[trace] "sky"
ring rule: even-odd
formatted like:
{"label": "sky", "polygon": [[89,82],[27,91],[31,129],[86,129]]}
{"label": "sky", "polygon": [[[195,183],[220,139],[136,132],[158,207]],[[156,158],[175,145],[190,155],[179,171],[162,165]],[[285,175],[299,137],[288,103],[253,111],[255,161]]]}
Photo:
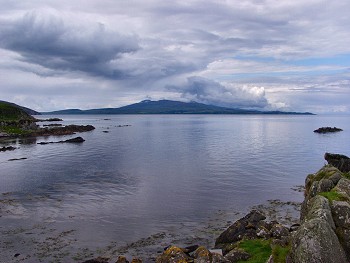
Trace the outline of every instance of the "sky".
{"label": "sky", "polygon": [[350,0],[325,0],[226,0],[175,0],[171,1],[157,0],[48,0],[0,1],[0,100],[10,101],[40,111],[48,111],[72,108],[85,109],[122,106],[148,99],[155,100],[165,99],[184,101],[193,101],[227,107],[266,110],[307,111],[317,113],[350,113]]}

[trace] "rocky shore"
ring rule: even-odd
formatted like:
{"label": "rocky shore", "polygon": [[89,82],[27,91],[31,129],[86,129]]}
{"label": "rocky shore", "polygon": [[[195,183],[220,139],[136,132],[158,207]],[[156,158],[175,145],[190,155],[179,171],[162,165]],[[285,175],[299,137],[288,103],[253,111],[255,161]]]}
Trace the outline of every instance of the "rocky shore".
{"label": "rocky shore", "polygon": [[72,135],[76,133],[91,131],[95,129],[95,127],[91,125],[68,125],[64,126],[60,124],[60,125],[54,124],[56,125],[49,125],[42,128],[37,125],[36,122],[38,120],[30,121],[26,121],[12,122],[4,122],[0,123],[0,128],[2,127],[7,132],[0,132],[0,139],[19,138],[23,138],[45,136],[55,136],[68,135]]}
{"label": "rocky shore", "polygon": [[[6,103],[2,102],[4,103],[0,103],[0,140],[4,140],[14,138],[32,137],[45,136],[51,136],[70,135],[74,134],[78,132],[82,132],[91,131],[95,129],[92,125],[70,125],[64,126],[61,124],[48,124],[41,127],[36,123],[41,122],[58,122],[63,120],[59,118],[37,119],[30,115],[18,106]],[[1,150],[7,150],[6,148]]]}
{"label": "rocky shore", "polygon": [[[281,262],[292,263],[321,263],[332,262],[343,263],[350,262],[350,160],[347,156],[335,154],[326,153],[325,158],[329,164],[324,166],[317,173],[306,176],[305,185],[304,200],[301,206],[300,219],[299,224],[284,225],[274,220],[270,221],[266,220],[266,216],[260,211],[254,210],[231,225],[217,237],[214,247],[210,249],[199,244],[195,244],[185,247],[179,247],[175,244],[165,247],[163,252],[154,258],[156,263],[211,262],[221,262],[225,263],[234,262],[260,262],[277,263]],[[108,263],[145,262],[149,261],[136,257],[128,260],[125,256],[121,255],[116,258],[101,257],[84,261],[84,263]]]}

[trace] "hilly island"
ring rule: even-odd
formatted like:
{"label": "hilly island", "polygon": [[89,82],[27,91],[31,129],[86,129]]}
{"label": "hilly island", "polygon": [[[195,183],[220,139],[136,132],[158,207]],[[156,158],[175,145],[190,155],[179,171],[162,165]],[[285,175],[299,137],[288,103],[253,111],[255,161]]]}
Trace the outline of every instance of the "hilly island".
{"label": "hilly island", "polygon": [[54,124],[50,127],[41,128],[36,122],[51,121],[62,121],[58,118],[44,119],[36,119],[31,115],[47,115],[88,114],[249,114],[274,115],[272,114],[295,115],[313,115],[312,113],[306,112],[263,111],[234,108],[230,108],[204,104],[195,102],[184,102],[168,100],[150,101],[152,100],[145,100],[140,102],[117,108],[104,108],[84,110],[76,109],[70,109],[48,112],[39,112],[10,102],[0,101],[0,137],[10,137],[23,136],[27,137],[34,136],[64,135],[73,134],[77,132],[91,131],[94,127],[90,125],[83,126],[75,125],[62,126]]}
{"label": "hilly island", "polygon": [[313,115],[312,113],[306,112],[301,113],[299,112],[270,111],[246,110],[248,109],[233,108],[223,107],[194,102],[186,102],[167,100],[151,101],[153,100],[143,100],[141,102],[117,108],[105,108],[84,110],[76,109],[72,109],[62,110],[50,112],[42,112],[42,114],[111,114],[281,114],[304,115]]}

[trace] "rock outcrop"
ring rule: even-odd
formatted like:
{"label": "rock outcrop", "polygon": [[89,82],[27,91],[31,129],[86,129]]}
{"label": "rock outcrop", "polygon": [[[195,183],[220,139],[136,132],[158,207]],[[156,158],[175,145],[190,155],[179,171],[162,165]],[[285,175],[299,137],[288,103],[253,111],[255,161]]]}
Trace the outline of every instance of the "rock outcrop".
{"label": "rock outcrop", "polygon": [[59,127],[45,128],[39,129],[31,133],[31,136],[47,136],[56,135],[54,136],[61,135],[71,135],[76,133],[77,132],[84,132],[91,131],[95,129],[95,127],[91,125],[66,125],[68,126]]}
{"label": "rock outcrop", "polygon": [[85,141],[82,137],[74,137],[76,138],[66,139],[68,140],[63,140],[55,142],[40,142],[36,144],[44,145],[48,144],[61,143],[81,143]]}
{"label": "rock outcrop", "polygon": [[339,154],[325,153],[324,157],[325,159],[328,163],[329,164],[339,169],[340,171],[345,173],[350,172],[350,158],[344,155]]}
{"label": "rock outcrop", "polygon": [[6,147],[5,145],[4,147],[0,147],[0,152],[11,151],[15,150],[17,148],[12,146],[8,146]]}
{"label": "rock outcrop", "polygon": [[350,262],[350,175],[340,171],[335,167],[329,165],[324,167],[316,173],[308,176],[305,181],[305,198],[301,210],[301,225],[292,237],[291,258],[292,262],[296,263],[325,262],[334,262],[343,263]]}
{"label": "rock outcrop", "polygon": [[343,131],[342,129],[335,127],[323,127],[319,128],[313,131],[316,133],[320,133],[323,134],[327,133],[331,133]]}

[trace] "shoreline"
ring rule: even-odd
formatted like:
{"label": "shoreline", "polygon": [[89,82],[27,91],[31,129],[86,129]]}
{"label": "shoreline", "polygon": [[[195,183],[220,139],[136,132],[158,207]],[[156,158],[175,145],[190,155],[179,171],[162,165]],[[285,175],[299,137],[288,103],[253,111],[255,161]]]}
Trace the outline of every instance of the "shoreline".
{"label": "shoreline", "polygon": [[[251,207],[247,207],[246,211],[219,210],[202,222],[181,223],[166,230],[157,232],[145,237],[126,242],[118,240],[114,243],[94,249],[76,246],[80,241],[74,241],[77,233],[73,228],[62,229],[61,231],[50,232],[50,223],[44,223],[31,227],[19,227],[6,230],[1,229],[2,236],[12,236],[12,239],[24,241],[29,238],[36,240],[35,251],[33,251],[19,248],[16,250],[10,249],[7,262],[38,262],[34,259],[40,257],[44,262],[56,259],[59,262],[67,262],[67,260],[74,258],[74,262],[82,262],[89,259],[99,257],[110,258],[109,262],[116,262],[119,255],[124,255],[131,260],[132,257],[142,258],[144,262],[154,262],[157,256],[161,254],[164,248],[172,244],[180,246],[187,246],[191,244],[197,244],[209,247],[214,247],[215,240],[220,233],[225,230],[228,226],[253,209],[264,210],[270,220],[282,220],[283,218],[290,223],[290,225],[298,221],[299,209],[298,211],[299,204],[277,200],[269,200],[271,201]],[[17,206],[16,200],[9,193],[1,198],[7,200],[7,205]],[[285,214],[291,214],[291,217],[285,219]],[[0,207],[4,206],[4,202],[0,203]],[[5,239],[8,243],[11,239]],[[21,254],[16,257],[13,256],[16,254]],[[71,254],[67,257],[68,252]]]}
{"label": "shoreline", "polygon": [[[322,180],[314,182],[318,183],[317,191],[321,194],[325,191],[331,191],[322,182],[323,178],[333,178],[334,172],[339,173],[337,168],[327,164],[317,172],[306,177],[306,188],[296,186],[290,189],[301,194],[305,191],[305,198],[303,203],[277,200],[273,200],[250,207],[245,211],[219,210],[204,222],[194,222],[189,225],[185,223],[181,223],[171,231],[163,230],[142,238],[129,242],[117,240],[106,246],[99,246],[95,251],[83,246],[79,246],[79,240],[75,229],[67,229],[60,232],[52,231],[49,222],[40,224],[32,228],[19,227],[5,230],[3,225],[0,229],[4,239],[0,247],[8,253],[3,256],[7,262],[45,262],[49,261],[66,262],[71,260],[75,262],[94,263],[129,262],[151,262],[163,263],[170,262],[189,262],[200,255],[214,257],[221,262],[237,262],[235,261],[227,261],[228,257],[232,258],[237,251],[242,251],[236,247],[245,240],[269,240],[264,246],[275,248],[287,249],[288,262],[310,262],[310,257],[327,257],[318,254],[321,249],[317,248],[315,252],[310,248],[311,256],[307,256],[307,251],[295,253],[302,244],[305,228],[300,226],[305,223],[306,214],[315,215],[320,212],[313,213],[314,205],[309,205],[309,200],[319,199],[327,202],[326,198],[315,194],[309,180]],[[21,205],[13,197],[11,193],[3,193],[0,205],[0,217],[7,213],[16,217],[16,209],[21,209]],[[237,240],[229,244],[225,243],[231,232],[231,228],[235,229],[239,227],[236,231],[242,231]],[[339,155],[326,154],[328,163],[334,162],[334,158],[340,168],[344,168],[344,162],[338,159]],[[30,248],[13,246],[19,239],[26,244],[25,239],[36,244]],[[350,175],[345,173],[337,177],[335,184],[343,177],[350,182]],[[269,232],[264,233],[259,231],[261,223],[269,229],[263,228]],[[345,255],[342,251],[339,256],[344,258],[338,262],[344,262]],[[324,239],[318,232],[314,238]],[[238,226],[244,222],[247,226],[242,229]],[[174,261],[170,261],[169,256],[174,258],[181,257]],[[296,261],[290,261],[290,258],[294,258],[301,257]],[[244,253],[247,258],[255,255]],[[253,218],[259,215],[258,222]],[[213,262],[209,259],[202,262]],[[186,252],[190,248],[194,250]],[[347,164],[349,159],[345,159]],[[199,248],[200,252],[196,252]]]}

